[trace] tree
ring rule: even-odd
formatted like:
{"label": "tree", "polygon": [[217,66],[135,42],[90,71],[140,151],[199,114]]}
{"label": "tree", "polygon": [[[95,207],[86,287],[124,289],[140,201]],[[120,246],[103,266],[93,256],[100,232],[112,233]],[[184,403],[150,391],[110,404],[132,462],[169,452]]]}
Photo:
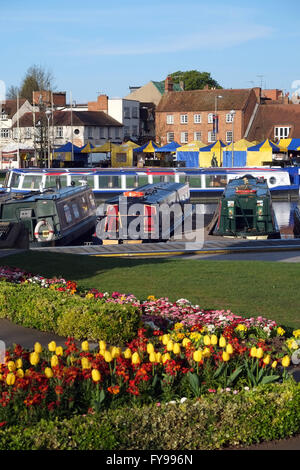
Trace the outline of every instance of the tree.
{"label": "tree", "polygon": [[20,98],[24,98],[32,102],[33,91],[51,90],[52,92],[55,87],[54,84],[54,78],[52,72],[43,68],[42,66],[37,65],[33,65],[29,67],[23,79],[20,87],[12,86],[9,87],[7,94],[8,99],[16,99],[18,91]]}
{"label": "tree", "polygon": [[177,83],[184,82],[184,89],[188,91],[188,90],[192,90],[203,89],[207,84],[211,88],[216,88],[220,89],[222,88],[217,81],[212,78],[210,73],[206,72],[200,72],[196,70],[189,71],[184,72],[180,71],[175,72],[169,75],[172,77],[173,83]]}

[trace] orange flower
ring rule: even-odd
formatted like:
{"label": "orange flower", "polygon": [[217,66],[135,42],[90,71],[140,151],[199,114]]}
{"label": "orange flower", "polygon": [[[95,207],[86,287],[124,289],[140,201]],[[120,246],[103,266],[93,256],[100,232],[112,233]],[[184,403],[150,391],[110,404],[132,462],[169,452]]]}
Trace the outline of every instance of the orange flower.
{"label": "orange flower", "polygon": [[116,386],[111,386],[106,389],[112,394],[115,395],[119,393],[120,392],[120,388],[119,385],[114,385]]}

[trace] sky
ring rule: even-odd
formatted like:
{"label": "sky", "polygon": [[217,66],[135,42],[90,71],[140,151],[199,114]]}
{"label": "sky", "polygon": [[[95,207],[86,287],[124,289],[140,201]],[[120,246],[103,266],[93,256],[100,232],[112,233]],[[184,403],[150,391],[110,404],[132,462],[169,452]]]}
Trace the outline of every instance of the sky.
{"label": "sky", "polygon": [[196,70],[209,73],[223,88],[247,88],[258,85],[269,89],[277,88],[292,93],[300,88],[300,0],[229,0],[225,1],[215,0],[211,2],[199,0],[114,0],[110,2],[99,0],[53,0],[45,2],[33,0],[15,0],[11,2],[0,0],[0,28],[2,35],[0,70],[0,96],[2,87],[19,86],[29,67],[37,65],[52,73],[56,91],[66,91],[68,102],[70,98],[78,104],[96,100],[98,94],[106,94],[111,98],[128,96],[130,86],[143,86],[151,80],[158,81],[164,80],[168,74],[178,71]]}

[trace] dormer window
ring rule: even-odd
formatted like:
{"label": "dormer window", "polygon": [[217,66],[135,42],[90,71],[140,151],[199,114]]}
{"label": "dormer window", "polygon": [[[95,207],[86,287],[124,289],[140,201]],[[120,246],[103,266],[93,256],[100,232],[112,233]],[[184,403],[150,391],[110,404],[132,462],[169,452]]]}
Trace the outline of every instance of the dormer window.
{"label": "dormer window", "polygon": [[1,116],[1,120],[7,120],[8,117],[7,113],[3,110],[2,109]]}

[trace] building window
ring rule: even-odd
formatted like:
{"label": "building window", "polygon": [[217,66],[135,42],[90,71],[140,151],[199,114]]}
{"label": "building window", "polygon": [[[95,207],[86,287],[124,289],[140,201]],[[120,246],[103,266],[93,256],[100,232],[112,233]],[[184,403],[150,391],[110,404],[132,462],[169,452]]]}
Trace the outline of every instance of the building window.
{"label": "building window", "polygon": [[26,127],[25,130],[25,139],[30,139],[31,137],[31,129],[30,127]]}
{"label": "building window", "polygon": [[138,127],[136,126],[132,126],[132,134],[133,136],[137,136],[138,134]]}
{"label": "building window", "polygon": [[170,143],[174,141],[174,132],[168,132],[167,135],[167,143]]}
{"label": "building window", "polygon": [[213,119],[214,115],[213,113],[209,113],[208,116],[208,123],[212,124],[213,123]]}
{"label": "building window", "polygon": [[93,137],[93,128],[90,126],[88,126],[88,139],[92,139]]}
{"label": "building window", "polygon": [[132,110],[132,118],[138,118],[138,109],[137,107],[133,107]]}
{"label": "building window", "polygon": [[1,138],[9,138],[9,129],[5,128],[2,128],[1,131]]}
{"label": "building window", "polygon": [[63,127],[56,127],[56,138],[62,138],[63,136]]}
{"label": "building window", "polygon": [[226,123],[232,123],[233,121],[233,117],[234,117],[233,113],[227,113],[226,116]]}
{"label": "building window", "polygon": [[130,108],[128,107],[124,107],[124,118],[130,118]]}
{"label": "building window", "polygon": [[[117,140],[120,136],[120,131],[119,133],[120,130],[117,126],[115,129],[115,137]],[[100,137],[101,139],[101,134]]]}
{"label": "building window", "polygon": [[128,126],[124,126],[124,136],[129,137],[130,137],[130,128]]}
{"label": "building window", "polygon": [[201,123],[201,114],[194,114],[194,123],[197,124]]}
{"label": "building window", "polygon": [[227,143],[231,143],[232,141],[232,131],[227,131],[226,134],[226,141]]}
{"label": "building window", "polygon": [[275,127],[274,130],[274,135],[275,139],[283,139],[288,138],[290,130],[290,127]]}
{"label": "building window", "polygon": [[188,143],[188,132],[181,132],[180,142],[186,144],[184,143]]}
{"label": "building window", "polygon": [[216,141],[216,133],[212,131],[209,131],[208,134],[208,142],[211,143]]}
{"label": "building window", "polygon": [[194,140],[197,141],[201,141],[202,137],[202,133],[200,132],[194,132]]}
{"label": "building window", "polygon": [[100,129],[100,139],[103,139],[105,136],[105,130],[102,126]]}
{"label": "building window", "polygon": [[183,124],[187,124],[188,122],[188,115],[186,114],[181,114],[180,117],[180,123]]}
{"label": "building window", "polygon": [[174,116],[172,115],[167,115],[167,116],[166,120],[167,124],[174,124]]}

